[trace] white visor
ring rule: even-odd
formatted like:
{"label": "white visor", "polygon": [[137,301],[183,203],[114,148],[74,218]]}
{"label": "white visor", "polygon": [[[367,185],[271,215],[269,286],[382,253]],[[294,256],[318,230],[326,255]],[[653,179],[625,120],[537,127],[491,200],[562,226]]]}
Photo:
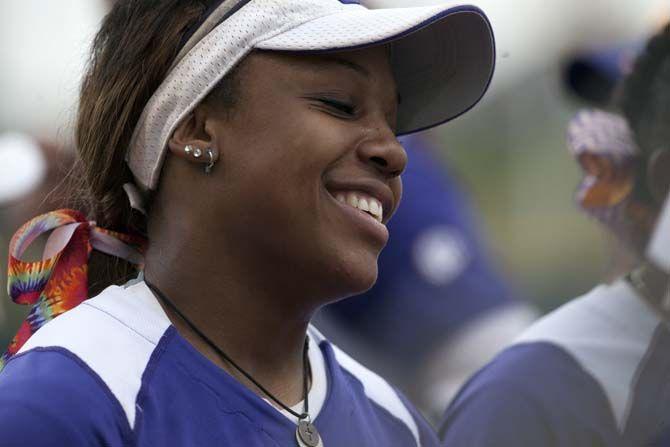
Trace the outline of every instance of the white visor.
{"label": "white visor", "polygon": [[667,199],[663,210],[657,222],[655,232],[652,237],[648,251],[648,256],[650,260],[665,271],[670,273],[670,194]]}
{"label": "white visor", "polygon": [[145,191],[156,188],[167,149],[167,142],[177,126],[207,95],[233,67],[254,49],[311,53],[349,50],[385,44],[391,46],[392,66],[401,99],[398,120],[398,136],[422,130],[447,122],[472,108],[481,98],[489,86],[495,63],[495,44],[489,21],[480,9],[468,5],[442,4],[438,6],[370,10],[351,0],[228,0],[219,4],[192,34],[179,54],[171,71],[147,104],[138,122],[126,158],[140,189]]}

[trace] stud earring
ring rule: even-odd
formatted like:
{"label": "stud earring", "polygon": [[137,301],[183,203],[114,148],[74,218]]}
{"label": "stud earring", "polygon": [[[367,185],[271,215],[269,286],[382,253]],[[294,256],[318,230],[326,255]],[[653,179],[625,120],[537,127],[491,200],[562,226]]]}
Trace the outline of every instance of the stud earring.
{"label": "stud earring", "polygon": [[203,154],[203,153],[202,149],[198,148],[195,148],[193,152],[193,156],[197,159],[199,159]]}
{"label": "stud earring", "polygon": [[193,152],[193,146],[189,145],[186,145],[184,149],[185,154],[191,156]]}
{"label": "stud earring", "polygon": [[213,168],[215,163],[212,149],[207,149],[206,152],[209,158],[209,163],[205,166],[204,171],[206,174],[210,174],[212,169]]}

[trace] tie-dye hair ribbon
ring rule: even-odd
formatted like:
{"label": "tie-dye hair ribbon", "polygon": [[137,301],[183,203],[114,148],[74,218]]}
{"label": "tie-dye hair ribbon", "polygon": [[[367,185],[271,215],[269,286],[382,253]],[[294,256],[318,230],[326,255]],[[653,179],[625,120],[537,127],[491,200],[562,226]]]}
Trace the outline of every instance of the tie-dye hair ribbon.
{"label": "tie-dye hair ribbon", "polygon": [[[95,223],[87,220],[83,214],[74,210],[62,209],[38,216],[24,224],[14,235],[10,241],[8,267],[8,292],[14,303],[33,306],[27,317],[12,340],[7,350],[0,358],[0,371],[4,366],[8,359],[19,351],[26,341],[43,325],[65,312],[75,307],[88,298],[88,260],[93,249],[142,265],[145,241],[142,237],[123,234],[97,227]],[[30,262],[21,259],[28,248],[38,237],[50,231],[41,260]]]}

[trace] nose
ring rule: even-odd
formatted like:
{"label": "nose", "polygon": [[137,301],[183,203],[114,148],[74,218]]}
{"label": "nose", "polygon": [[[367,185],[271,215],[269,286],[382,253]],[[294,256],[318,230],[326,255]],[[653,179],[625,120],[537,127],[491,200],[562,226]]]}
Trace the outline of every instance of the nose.
{"label": "nose", "polygon": [[361,144],[358,149],[358,157],[362,162],[378,171],[386,178],[391,178],[400,176],[404,170],[407,164],[407,153],[390,129],[378,132],[376,136],[368,139]]}

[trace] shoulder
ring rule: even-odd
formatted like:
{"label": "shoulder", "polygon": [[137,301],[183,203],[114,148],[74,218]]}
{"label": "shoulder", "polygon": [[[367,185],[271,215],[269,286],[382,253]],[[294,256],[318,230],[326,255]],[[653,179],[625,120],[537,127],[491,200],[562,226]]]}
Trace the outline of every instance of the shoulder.
{"label": "shoulder", "polygon": [[27,352],[17,355],[8,362],[0,375],[0,429],[5,445],[49,446],[53,445],[92,446],[103,444],[111,447],[130,445],[131,430],[118,402],[100,378],[77,357],[70,352],[59,347],[35,348]]}
{"label": "shoulder", "polygon": [[652,409],[660,404],[649,405],[655,401],[663,401],[666,406],[670,396],[659,398],[652,389],[663,389],[664,378],[670,374],[670,330],[636,294],[626,280],[619,280],[610,285],[602,285],[556,310],[534,324],[517,339],[518,344],[545,342],[559,347],[571,357],[603,390],[620,431],[633,430],[630,422],[640,414],[636,411],[648,407],[645,419],[656,417]]}
{"label": "shoulder", "polygon": [[49,322],[28,340],[19,353],[33,359],[35,363],[41,363],[44,355],[32,355],[44,351],[66,353],[80,365],[97,377],[101,383],[119,403],[130,427],[134,427],[135,415],[135,401],[142,385],[142,377],[154,355],[158,352],[157,347],[169,325],[169,321],[145,284],[141,282],[127,287],[110,287],[94,298],[87,300],[76,308]]}
{"label": "shoulder", "polygon": [[326,339],[312,327],[309,332],[324,352],[331,367],[331,375],[340,376],[354,389],[361,392],[366,400],[373,406],[391,419],[395,424],[410,433],[417,446],[427,446],[436,445],[437,441],[433,431],[410,403],[392,386],[381,377],[364,366]]}
{"label": "shoulder", "polygon": [[659,324],[659,319],[636,295],[626,280],[619,280],[609,285],[600,285],[584,295],[576,298],[540,319],[530,327],[518,338],[517,342],[538,341],[536,340],[552,341],[573,351],[579,347],[612,337],[614,331],[622,331],[621,336],[648,338]]}
{"label": "shoulder", "polygon": [[[647,439],[656,420],[662,412],[658,406],[667,405],[669,398],[658,398],[651,390],[661,389],[663,380],[670,372],[670,333],[653,312],[639,299],[625,281],[618,281],[610,285],[603,285],[561,307],[533,324],[507,349],[469,381],[447,411],[443,431],[447,438],[472,429],[474,422],[486,433],[492,433],[497,424],[511,424],[524,428],[515,432],[515,436],[534,430],[553,439],[563,439],[567,436],[583,437],[594,436],[615,445],[623,439]],[[498,407],[498,401],[505,401],[504,406]]]}
{"label": "shoulder", "polygon": [[516,345],[505,350],[492,362],[474,376],[462,389],[447,410],[441,429],[444,445],[459,445],[486,446],[493,442],[500,446],[525,445],[568,446],[616,445],[611,440],[616,438],[617,432],[608,402],[598,382],[589,375],[569,353],[552,343],[538,342]]}
{"label": "shoulder", "polygon": [[[85,301],[75,308],[54,319],[44,326],[29,339],[19,352],[25,352],[38,346],[55,346],[72,347],[77,351],[88,352],[91,341],[81,340],[85,336],[108,347],[118,343],[114,341],[117,337],[121,337],[134,345],[156,345],[169,325],[169,321],[155,298],[144,282],[135,282],[126,286],[110,286],[99,295]],[[116,337],[109,337],[110,330]]]}

